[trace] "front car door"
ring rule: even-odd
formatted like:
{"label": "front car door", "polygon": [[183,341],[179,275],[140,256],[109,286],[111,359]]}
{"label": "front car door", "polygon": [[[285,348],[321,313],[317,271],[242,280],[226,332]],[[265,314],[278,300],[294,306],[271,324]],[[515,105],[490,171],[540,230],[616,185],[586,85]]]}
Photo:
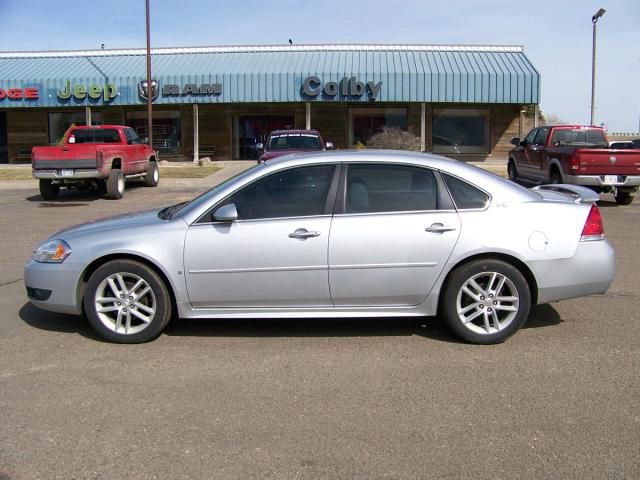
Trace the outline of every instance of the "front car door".
{"label": "front car door", "polygon": [[395,164],[353,164],[344,165],[344,170],[329,242],[329,275],[332,299],[336,306],[411,306],[421,304],[439,277],[460,235],[460,221],[438,172],[423,167]]}
{"label": "front car door", "polygon": [[544,165],[544,150],[550,127],[539,127],[532,144],[532,145],[527,146],[529,169],[531,170],[531,174],[539,178],[547,179],[546,169]]}
{"label": "front car door", "polygon": [[142,142],[135,131],[131,128],[127,128],[125,131],[128,147],[130,165],[132,173],[141,173],[147,170],[147,166],[146,145]]}
{"label": "front car door", "polygon": [[529,150],[537,133],[538,129],[539,128],[535,128],[530,131],[522,142],[520,146],[516,148],[517,164],[518,174],[523,177],[530,177],[531,175],[530,167],[529,162]]}
{"label": "front car door", "polygon": [[[337,187],[337,164],[323,164],[296,167],[271,173],[243,187],[215,206],[188,229],[185,241],[184,259],[186,279],[190,301],[194,308],[222,308],[323,307],[332,306],[329,290],[327,253],[333,206]],[[220,206],[235,204],[239,220],[231,222],[214,222],[211,215]]]}

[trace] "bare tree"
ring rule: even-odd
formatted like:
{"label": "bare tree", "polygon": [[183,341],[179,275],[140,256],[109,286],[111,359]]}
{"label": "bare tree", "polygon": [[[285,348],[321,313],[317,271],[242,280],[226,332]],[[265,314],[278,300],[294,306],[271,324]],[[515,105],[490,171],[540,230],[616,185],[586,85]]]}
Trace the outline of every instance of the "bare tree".
{"label": "bare tree", "polygon": [[565,124],[568,123],[564,121],[559,115],[553,114],[542,114],[541,112],[540,119],[540,123],[544,125],[558,125]]}

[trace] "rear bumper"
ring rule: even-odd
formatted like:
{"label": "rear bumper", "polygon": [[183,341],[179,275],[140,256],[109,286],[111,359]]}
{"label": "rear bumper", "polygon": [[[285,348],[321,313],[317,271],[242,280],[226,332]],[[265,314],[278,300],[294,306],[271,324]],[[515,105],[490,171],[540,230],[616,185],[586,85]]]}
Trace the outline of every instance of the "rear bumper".
{"label": "rear bumper", "polygon": [[64,180],[98,179],[103,177],[102,173],[97,170],[72,170],[73,174],[72,176],[62,176],[61,170],[33,170],[33,177],[37,179]]}
{"label": "rear bumper", "polygon": [[573,257],[562,259],[529,262],[538,283],[538,304],[595,294],[605,293],[613,281],[615,273],[615,253],[611,245],[606,240],[587,242],[580,242]]}
{"label": "rear bumper", "polygon": [[613,183],[605,183],[605,175],[563,175],[563,182],[565,183],[585,186],[604,187],[636,187],[640,186],[640,176],[622,175],[617,175],[617,182]]}

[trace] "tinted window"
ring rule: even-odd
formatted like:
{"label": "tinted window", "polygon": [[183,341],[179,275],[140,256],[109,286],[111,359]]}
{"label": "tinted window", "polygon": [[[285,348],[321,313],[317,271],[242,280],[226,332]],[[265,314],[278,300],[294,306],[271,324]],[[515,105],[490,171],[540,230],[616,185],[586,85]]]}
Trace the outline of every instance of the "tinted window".
{"label": "tinted window", "polygon": [[457,209],[478,209],[483,208],[487,205],[489,198],[487,194],[466,182],[452,176],[443,173],[443,177],[452,196]]}
{"label": "tinted window", "polygon": [[71,133],[75,138],[75,143],[120,143],[120,139],[118,131],[114,129],[82,129],[80,130],[75,130]]}
{"label": "tinted window", "polygon": [[321,150],[321,145],[318,136],[313,134],[297,133],[295,134],[281,134],[270,137],[267,149],[272,150],[302,149],[307,150]]}
{"label": "tinted window", "polygon": [[430,170],[414,167],[398,165],[350,165],[348,168],[345,213],[359,213],[432,210],[437,209],[437,190],[434,175]]}
{"label": "tinted window", "polygon": [[534,130],[530,131],[528,135],[526,136],[525,141],[530,144],[534,142],[533,141],[535,137],[538,130],[539,129],[532,129]]}
{"label": "tinted window", "polygon": [[239,219],[257,219],[285,217],[320,215],[324,213],[324,206],[335,168],[334,164],[296,168],[275,173],[255,182],[229,197],[225,204],[234,203],[237,209]]}
{"label": "tinted window", "polygon": [[600,129],[595,129],[555,129],[552,135],[551,143],[556,146],[591,147],[604,148],[608,147],[603,131]]}
{"label": "tinted window", "polygon": [[540,128],[537,133],[533,142],[533,143],[537,145],[541,145],[545,144],[545,143],[549,130],[548,126],[544,128]]}

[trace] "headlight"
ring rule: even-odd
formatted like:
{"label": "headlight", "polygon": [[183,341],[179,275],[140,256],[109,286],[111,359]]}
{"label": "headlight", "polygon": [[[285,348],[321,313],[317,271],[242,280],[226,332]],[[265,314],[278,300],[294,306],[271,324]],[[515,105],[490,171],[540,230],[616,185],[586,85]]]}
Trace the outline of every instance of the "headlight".
{"label": "headlight", "polygon": [[71,252],[71,249],[65,241],[61,240],[50,240],[39,245],[33,253],[32,258],[34,261],[44,263],[61,263],[68,257]]}

